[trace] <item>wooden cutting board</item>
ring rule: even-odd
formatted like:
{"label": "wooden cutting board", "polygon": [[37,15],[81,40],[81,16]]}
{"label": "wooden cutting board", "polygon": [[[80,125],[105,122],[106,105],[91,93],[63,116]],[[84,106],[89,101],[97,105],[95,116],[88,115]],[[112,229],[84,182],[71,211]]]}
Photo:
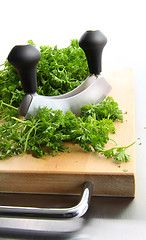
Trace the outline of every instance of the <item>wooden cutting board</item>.
{"label": "wooden cutting board", "polygon": [[[71,151],[69,154],[68,152],[60,153],[54,157],[49,155],[44,158],[35,158],[28,154],[24,155],[23,157],[17,156],[4,160],[0,161],[0,192],[20,192],[43,193],[72,194],[77,194],[81,193],[83,183],[87,181],[92,181],[94,185],[93,195],[104,196],[110,196],[135,197],[135,145],[126,150],[131,156],[131,160],[127,163],[116,164],[112,159],[108,159],[101,155],[93,152],[87,153],[77,145],[67,144]],[[117,130],[116,133],[111,136],[118,144],[118,146],[126,146],[135,141],[134,91],[133,69],[127,68],[105,73],[104,75],[108,81],[112,86],[112,90],[109,95],[113,97],[119,104],[120,109],[122,109],[123,113],[127,112],[124,116],[124,123],[117,122],[115,125]],[[115,145],[112,141],[108,144],[107,148],[115,146]]]}

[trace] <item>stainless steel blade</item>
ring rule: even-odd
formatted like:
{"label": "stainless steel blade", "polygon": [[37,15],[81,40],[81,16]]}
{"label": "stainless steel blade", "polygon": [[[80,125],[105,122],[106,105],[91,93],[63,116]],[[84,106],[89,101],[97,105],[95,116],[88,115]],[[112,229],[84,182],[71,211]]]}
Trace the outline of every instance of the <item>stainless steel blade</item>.
{"label": "stainless steel blade", "polygon": [[86,81],[77,89],[72,91],[71,93],[67,94],[63,97],[63,94],[59,99],[59,96],[55,98],[50,97],[46,96],[42,96],[35,94],[36,95],[31,95],[31,102],[27,112],[25,116],[27,119],[32,115],[36,115],[41,108],[46,107],[49,109],[58,110],[58,109],[62,110],[64,114],[69,110],[73,112],[74,114],[78,116],[80,114],[80,110],[82,106],[91,103],[91,104],[95,103],[100,102],[105,98],[110,91],[111,90],[111,86],[109,84],[105,79],[105,78],[100,75],[98,78],[94,76],[91,78],[88,85],[88,81],[84,80]]}

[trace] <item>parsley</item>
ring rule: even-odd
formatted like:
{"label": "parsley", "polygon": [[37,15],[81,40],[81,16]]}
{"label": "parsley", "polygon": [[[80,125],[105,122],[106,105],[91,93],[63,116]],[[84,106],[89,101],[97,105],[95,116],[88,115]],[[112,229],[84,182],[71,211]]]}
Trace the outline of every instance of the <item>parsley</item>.
{"label": "parsley", "polygon": [[[50,154],[55,157],[56,153],[59,151],[64,151],[68,150],[63,146],[64,141],[67,141],[78,144],[87,151],[95,151],[107,157],[107,158],[112,157],[115,161],[122,162],[128,161],[130,157],[125,150],[133,144],[125,147],[116,147],[106,150],[105,146],[109,140],[109,133],[115,133],[116,131],[114,124],[115,121],[119,121],[123,122],[123,114],[114,98],[108,97],[101,103],[86,105],[81,108],[81,115],[77,118],[70,110],[65,114],[60,110],[55,111],[51,109],[44,108],[40,110],[37,116],[31,116],[29,120],[19,118],[17,114],[18,107],[20,104],[24,95],[22,88],[21,83],[14,67],[6,60],[0,72],[0,100],[0,114],[0,160],[14,155],[23,154],[27,151],[38,157],[44,156],[46,154]],[[88,67],[85,55],[81,48],[79,48],[78,41],[75,39],[71,41],[70,46],[60,49],[56,46],[53,48],[49,46],[40,46],[41,58],[37,66],[37,76],[38,88],[37,93],[43,95],[57,95],[65,93],[72,90],[76,87],[81,84],[84,79],[89,75]],[[29,43],[35,45],[31,39]]]}
{"label": "parsley", "polygon": [[[57,151],[66,151],[67,149],[63,146],[63,142],[67,141],[78,144],[87,151],[94,151],[98,152],[102,154],[108,158],[111,157],[115,160],[119,162],[126,162],[129,160],[130,156],[124,151],[133,144],[125,147],[116,147],[106,150],[105,145],[109,140],[109,133],[115,133],[115,129],[113,121],[110,119],[103,118],[101,119],[97,119],[95,113],[93,116],[85,113],[77,118],[70,110],[65,114],[60,110],[55,110],[44,108],[40,110],[37,116],[31,116],[29,120],[23,119],[18,118],[16,108],[11,105],[6,104],[1,101],[0,109],[1,113],[3,109],[2,121],[0,125],[0,158],[3,159],[14,155],[23,154],[27,151],[33,153],[33,156],[40,157],[48,153],[55,157]],[[109,102],[109,97],[100,104],[106,106],[105,102]],[[113,98],[112,101],[113,104]]]}
{"label": "parsley", "polygon": [[97,120],[106,119],[111,119],[113,121],[119,120],[119,121],[123,122],[123,115],[122,110],[120,110],[117,101],[116,103],[112,97],[107,97],[105,102],[104,100],[102,103],[103,104],[97,103],[88,105],[84,105],[81,109],[82,113],[82,117],[87,118],[88,116],[92,116],[93,118],[95,115]]}
{"label": "parsley", "polygon": [[[57,46],[53,47],[47,46],[40,46],[41,58],[37,66],[37,78],[38,88],[37,93],[41,95],[51,96],[52,95],[59,95],[70,91],[82,83],[89,74],[88,66],[87,62],[86,57],[82,49],[79,47],[77,39],[73,39],[68,47],[60,49],[57,48]],[[16,71],[12,65],[6,60],[3,65],[3,69],[0,70],[0,97],[5,103],[12,104],[18,107],[20,104],[24,95],[21,84],[20,80]],[[29,43],[35,45],[32,40],[28,40]]]}
{"label": "parsley", "polygon": [[127,169],[123,169],[123,172],[128,172],[128,170]]}

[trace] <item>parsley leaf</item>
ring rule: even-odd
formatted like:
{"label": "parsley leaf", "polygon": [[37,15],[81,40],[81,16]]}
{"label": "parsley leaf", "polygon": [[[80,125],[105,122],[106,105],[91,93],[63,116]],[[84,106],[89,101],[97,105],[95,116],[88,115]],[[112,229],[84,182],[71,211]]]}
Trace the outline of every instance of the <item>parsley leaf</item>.
{"label": "parsley leaf", "polygon": [[81,109],[82,115],[82,117],[87,118],[89,116],[96,116],[96,119],[99,120],[104,118],[109,119],[111,119],[113,121],[119,120],[119,121],[123,122],[123,115],[122,110],[120,110],[117,102],[115,102],[113,98],[108,96],[106,99],[106,101],[102,101],[101,103],[97,103],[88,105],[84,105]]}

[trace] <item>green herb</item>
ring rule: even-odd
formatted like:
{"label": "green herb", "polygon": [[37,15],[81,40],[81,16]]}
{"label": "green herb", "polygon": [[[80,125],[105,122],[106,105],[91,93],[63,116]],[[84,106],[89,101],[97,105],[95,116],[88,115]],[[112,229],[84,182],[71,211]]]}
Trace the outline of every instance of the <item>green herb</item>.
{"label": "green herb", "polygon": [[[41,58],[37,66],[37,78],[38,88],[37,93],[43,95],[49,96],[62,94],[72,90],[85,80],[89,73],[86,57],[83,51],[78,44],[78,40],[74,39],[71,42],[70,46],[60,49],[58,49],[56,45],[54,48],[47,46],[40,46]],[[19,106],[21,102],[24,95],[21,84],[20,80],[16,71],[12,65],[10,65],[8,61],[4,61],[3,68],[0,72],[0,97],[5,103],[12,104],[16,106]],[[32,40],[27,41],[35,46]]]}
{"label": "green herb", "polygon": [[103,153],[105,156],[114,158],[116,161],[121,162],[128,162],[130,158],[130,155],[126,153],[126,149],[130,147],[134,144],[136,143],[134,141],[133,143],[125,147],[114,147],[110,149],[106,150],[103,151]]}
{"label": "green herb", "polygon": [[[63,146],[64,141],[67,141],[78,144],[87,151],[95,151],[107,157],[107,158],[111,157],[116,161],[121,162],[128,161],[130,157],[125,150],[133,144],[125,147],[115,147],[107,150],[105,147],[109,140],[113,140],[109,138],[109,133],[115,133],[116,131],[114,124],[115,121],[119,121],[123,122],[123,116],[122,112],[119,108],[118,103],[114,101],[112,97],[108,97],[100,104],[92,104],[81,107],[81,115],[77,118],[70,110],[64,115],[61,110],[54,111],[51,109],[44,108],[40,110],[37,116],[33,116],[28,120],[19,118],[17,114],[17,108],[20,104],[24,95],[20,80],[13,66],[11,66],[6,60],[0,73],[0,99],[4,99],[0,101],[0,159],[15,155],[22,154],[22,155],[27,151],[38,157],[48,154],[55,156],[58,151],[64,151],[68,150]],[[85,55],[81,48],[79,48],[78,42],[75,38],[68,47],[59,50],[56,45],[54,48],[47,46],[40,46],[41,58],[38,64],[37,69],[38,94],[45,95],[57,95],[65,93],[72,90],[80,84],[89,74],[88,67]],[[35,45],[31,39],[29,43]]]}
{"label": "green herb", "polygon": [[95,104],[86,105],[81,108],[82,113],[82,117],[87,118],[89,116],[96,117],[97,120],[106,119],[111,119],[113,121],[118,120],[122,122],[123,122],[123,115],[122,110],[120,110],[117,101],[116,103],[112,97],[107,97],[105,102],[104,100],[102,103],[102,104],[97,103]]}
{"label": "green herb", "polygon": [[[55,152],[68,150],[63,146],[63,141],[67,141],[78,144],[87,151],[94,151],[98,152],[102,154],[108,158],[111,157],[115,160],[119,162],[124,162],[129,160],[130,156],[125,152],[128,147],[132,146],[132,144],[128,146],[124,147],[115,147],[107,150],[105,147],[106,143],[110,140],[109,133],[115,133],[114,123],[111,119],[99,118],[99,112],[97,111],[98,119],[95,113],[92,117],[87,110],[87,117],[84,111],[84,115],[77,118],[70,110],[65,114],[60,110],[55,110],[44,108],[40,110],[37,116],[31,116],[29,120],[23,119],[18,118],[16,108],[10,105],[1,102],[1,111],[3,108],[3,116],[4,122],[1,122],[0,129],[0,158],[3,159],[9,156],[23,154],[27,151],[32,152],[35,156],[40,157],[48,153],[52,154],[53,157],[57,154]],[[106,105],[106,101],[109,105],[109,97],[101,103],[101,107]],[[113,105],[113,98],[111,102]],[[112,111],[111,114],[113,116]]]}

